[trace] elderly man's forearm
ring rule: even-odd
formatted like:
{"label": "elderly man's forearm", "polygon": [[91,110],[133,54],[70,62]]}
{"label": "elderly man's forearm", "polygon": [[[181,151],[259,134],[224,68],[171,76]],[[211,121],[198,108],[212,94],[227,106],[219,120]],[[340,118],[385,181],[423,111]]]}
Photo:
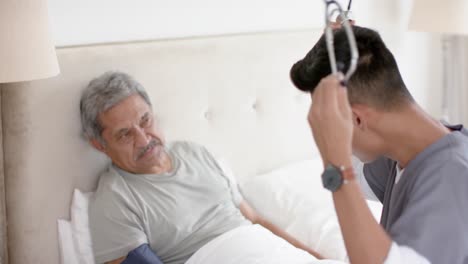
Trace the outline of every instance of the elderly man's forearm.
{"label": "elderly man's forearm", "polygon": [[276,235],[284,239],[292,245],[307,252],[315,257],[319,259],[323,259],[323,257],[318,253],[314,250],[307,246],[303,243],[298,240],[282,229],[267,220],[263,218],[258,219],[258,223]]}

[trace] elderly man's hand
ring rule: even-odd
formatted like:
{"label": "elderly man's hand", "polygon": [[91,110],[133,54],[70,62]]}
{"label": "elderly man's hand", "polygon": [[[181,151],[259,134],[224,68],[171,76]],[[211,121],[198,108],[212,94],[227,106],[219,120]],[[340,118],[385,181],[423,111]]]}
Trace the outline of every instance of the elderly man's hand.
{"label": "elderly man's hand", "polygon": [[352,162],[351,158],[352,152],[352,136],[353,130],[352,117],[352,113],[347,94],[347,89],[341,85],[340,80],[342,76],[329,75],[328,77],[322,79],[312,95],[312,104],[309,112],[308,119],[315,140],[325,165],[330,164],[338,166],[352,167]]}

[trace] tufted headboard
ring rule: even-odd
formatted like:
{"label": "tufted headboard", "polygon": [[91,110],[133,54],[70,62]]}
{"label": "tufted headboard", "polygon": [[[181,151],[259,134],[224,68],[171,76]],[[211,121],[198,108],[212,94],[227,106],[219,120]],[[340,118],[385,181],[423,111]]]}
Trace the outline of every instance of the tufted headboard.
{"label": "tufted headboard", "polygon": [[184,139],[201,143],[227,159],[240,181],[290,162],[313,157],[317,154],[306,121],[306,115],[310,101],[309,96],[294,89],[289,79],[289,69],[294,62],[303,57],[320,35],[321,31],[304,31],[300,32],[286,32],[112,44],[58,48],[58,55],[62,74],[55,78],[32,82],[1,85],[1,108],[3,132],[3,151],[6,194],[6,208],[9,264],[55,264],[59,262],[56,218],[68,218],[72,191],[75,187],[90,192],[96,187],[99,172],[105,169],[108,160],[89,146],[80,134],[79,103],[81,92],[90,80],[108,70],[122,70],[132,75],[145,86],[153,102],[155,112],[168,140]]}

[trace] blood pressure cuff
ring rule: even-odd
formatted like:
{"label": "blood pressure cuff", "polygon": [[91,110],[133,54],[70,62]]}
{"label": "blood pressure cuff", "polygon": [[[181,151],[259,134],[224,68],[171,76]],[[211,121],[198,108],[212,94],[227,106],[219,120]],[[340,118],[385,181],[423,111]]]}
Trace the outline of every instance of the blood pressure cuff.
{"label": "blood pressure cuff", "polygon": [[163,264],[163,263],[159,258],[152,250],[149,246],[148,244],[143,244],[138,247],[130,252],[129,253],[126,258],[121,264]]}

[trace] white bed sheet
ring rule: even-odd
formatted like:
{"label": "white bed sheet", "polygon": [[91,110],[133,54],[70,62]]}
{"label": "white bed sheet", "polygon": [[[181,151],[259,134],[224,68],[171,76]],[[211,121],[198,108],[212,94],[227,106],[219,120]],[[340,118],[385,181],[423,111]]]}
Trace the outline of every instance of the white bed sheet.
{"label": "white bed sheet", "polygon": [[342,264],[345,262],[330,260],[319,260],[306,252],[296,248],[284,240],[276,236],[269,231],[258,225],[250,225],[237,228],[228,232],[213,240],[195,253],[185,264],[217,264],[221,263],[226,264],[282,264],[286,263],[291,264]]}

